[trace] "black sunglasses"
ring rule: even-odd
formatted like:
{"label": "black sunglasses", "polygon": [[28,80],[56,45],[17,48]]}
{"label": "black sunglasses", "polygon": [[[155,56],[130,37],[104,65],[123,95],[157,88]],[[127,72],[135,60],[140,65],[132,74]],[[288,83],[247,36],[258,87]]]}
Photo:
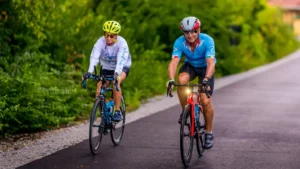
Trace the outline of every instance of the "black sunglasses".
{"label": "black sunglasses", "polygon": [[198,30],[194,29],[196,30],[187,31],[183,31],[184,34],[187,35],[191,33],[191,34],[196,33],[198,33]]}

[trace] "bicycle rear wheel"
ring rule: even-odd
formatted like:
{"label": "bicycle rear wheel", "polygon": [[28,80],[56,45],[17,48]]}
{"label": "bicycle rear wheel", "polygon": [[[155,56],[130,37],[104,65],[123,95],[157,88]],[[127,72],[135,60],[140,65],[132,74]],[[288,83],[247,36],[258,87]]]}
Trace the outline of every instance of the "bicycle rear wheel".
{"label": "bicycle rear wheel", "polygon": [[102,106],[100,105],[101,103],[100,98],[97,98],[95,102],[90,116],[89,135],[89,143],[91,152],[93,155],[97,154],[102,140],[102,136],[104,127],[104,121],[102,117],[101,116]]}
{"label": "bicycle rear wheel", "polygon": [[122,139],[124,132],[125,127],[126,107],[125,100],[123,96],[121,96],[121,101],[120,110],[122,114],[122,121],[118,122],[112,122],[111,137],[111,139],[113,143],[115,146],[119,145]]}
{"label": "bicycle rear wheel", "polygon": [[193,149],[193,145],[194,137],[190,135],[190,131],[192,122],[190,115],[191,107],[190,105],[186,105],[183,111],[181,126],[180,131],[180,145],[182,164],[183,162],[184,166],[188,166],[190,162],[192,155]]}
{"label": "bicycle rear wheel", "polygon": [[198,126],[198,132],[196,136],[195,135],[196,140],[197,150],[199,157],[203,156],[204,151],[205,151],[204,147],[205,131],[205,121],[204,116],[202,111],[200,109],[199,114],[200,117],[199,118],[200,126]]}

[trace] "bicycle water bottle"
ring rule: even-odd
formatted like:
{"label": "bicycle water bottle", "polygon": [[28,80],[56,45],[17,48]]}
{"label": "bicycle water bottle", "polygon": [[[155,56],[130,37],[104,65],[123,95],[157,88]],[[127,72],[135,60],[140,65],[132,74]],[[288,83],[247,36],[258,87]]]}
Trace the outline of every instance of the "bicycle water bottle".
{"label": "bicycle water bottle", "polygon": [[108,100],[110,101],[106,101],[106,119],[105,117],[106,124],[110,124],[111,122],[113,107],[112,105],[114,104],[113,101],[114,100]]}
{"label": "bicycle water bottle", "polygon": [[195,104],[195,111],[194,109],[195,113],[195,118],[197,122],[199,119],[199,105],[197,104]]}
{"label": "bicycle water bottle", "polygon": [[198,104],[193,105],[196,107],[194,107],[195,121],[195,125],[198,133],[198,130],[200,126],[200,118],[199,120],[200,116],[200,108]]}
{"label": "bicycle water bottle", "polygon": [[109,110],[110,116],[112,116],[114,107],[114,101],[115,100],[111,99],[109,101]]}
{"label": "bicycle water bottle", "polygon": [[108,100],[106,100],[105,106],[105,110],[106,114],[108,112],[110,112],[110,105],[108,104],[110,104]]}
{"label": "bicycle water bottle", "polygon": [[198,101],[198,96],[195,94],[193,94],[193,102],[196,104]]}

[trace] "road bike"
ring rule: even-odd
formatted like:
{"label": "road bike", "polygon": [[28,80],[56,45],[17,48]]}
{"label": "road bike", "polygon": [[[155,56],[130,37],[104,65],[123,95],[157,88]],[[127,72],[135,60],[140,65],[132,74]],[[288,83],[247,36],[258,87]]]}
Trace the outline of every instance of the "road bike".
{"label": "road bike", "polygon": [[[96,68],[95,69],[95,74],[92,74],[88,79],[92,79],[102,83],[99,95],[97,96],[95,101],[90,115],[89,132],[89,144],[91,152],[93,155],[97,154],[102,140],[102,136],[110,133],[111,139],[115,146],[119,145],[122,139],[124,132],[125,127],[126,107],[125,100],[123,96],[121,96],[121,100],[120,109],[122,116],[122,120],[118,122],[112,121],[113,114],[115,105],[114,101],[113,88],[107,87],[106,83],[109,81],[110,83],[114,81],[114,86],[118,92],[119,91],[118,86],[118,81],[111,75],[103,76],[97,75]],[[87,79],[83,79],[82,84],[83,87],[86,88],[86,81]],[[109,91],[111,94],[109,99],[106,98]]]}
{"label": "road bike", "polygon": [[[184,166],[188,166],[192,157],[193,148],[194,142],[194,138],[196,141],[197,151],[200,158],[202,156],[205,150],[204,146],[205,142],[205,121],[203,113],[203,109],[200,103],[200,93],[205,93],[208,98],[210,97],[209,93],[207,89],[207,85],[201,84],[195,84],[191,83],[187,84],[178,84],[174,83],[169,85],[167,89],[167,96],[173,97],[172,93],[172,89],[171,85],[176,86],[187,87],[187,104],[184,109],[182,113],[180,131],[180,143],[181,159]],[[187,145],[184,143],[186,137],[187,139]],[[193,90],[197,89],[197,91]]]}

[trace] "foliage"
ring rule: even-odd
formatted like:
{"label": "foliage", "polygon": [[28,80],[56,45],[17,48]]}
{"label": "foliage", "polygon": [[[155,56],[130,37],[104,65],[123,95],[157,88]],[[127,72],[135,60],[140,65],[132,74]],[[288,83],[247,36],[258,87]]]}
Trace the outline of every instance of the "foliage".
{"label": "foliage", "polygon": [[95,82],[89,82],[88,91],[80,88],[81,74],[87,70],[89,63],[89,56],[94,44],[103,33],[102,28],[103,22],[107,20],[118,20],[122,26],[121,35],[128,41],[133,64],[128,77],[122,87],[129,110],[134,110],[140,105],[142,100],[165,92],[165,83],[167,79],[167,69],[175,39],[182,34],[179,29],[179,23],[186,16],[196,16],[202,21],[201,31],[208,34],[214,38],[216,46],[217,56],[216,74],[218,77],[247,70],[254,67],[276,60],[298,48],[298,44],[293,35],[291,28],[281,22],[282,14],[278,9],[269,7],[264,0],[242,0],[238,1],[226,0],[188,0],[184,1],[176,0],[153,1],[149,0],[136,1],[118,0],[38,0],[1,0],[0,5],[0,121],[0,134],[4,135],[22,132],[34,132],[72,123],[77,120],[86,119],[89,114],[95,93]]}

